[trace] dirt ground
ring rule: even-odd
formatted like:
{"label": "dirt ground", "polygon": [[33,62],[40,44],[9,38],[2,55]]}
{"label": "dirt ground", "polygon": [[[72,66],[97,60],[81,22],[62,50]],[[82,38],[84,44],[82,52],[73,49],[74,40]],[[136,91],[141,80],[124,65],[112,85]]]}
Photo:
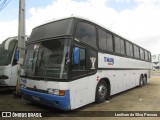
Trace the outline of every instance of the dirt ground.
{"label": "dirt ground", "polygon": [[[106,120],[110,119],[115,120],[127,120],[129,119],[133,120],[142,119],[147,120],[152,118],[153,120],[160,119],[160,117],[107,117],[99,116],[99,113],[101,116],[101,111],[105,111],[107,114],[107,111],[121,111],[119,112],[128,111],[151,111],[158,112],[160,115],[160,74],[157,73],[153,74],[149,82],[145,86],[141,87],[137,87],[119,94],[112,96],[110,100],[100,104],[97,104],[93,103],[79,109],[75,112],[70,113],[75,115],[79,113],[82,115],[80,116],[70,117],[66,117],[71,114],[68,113],[56,112],[51,108],[35,104],[30,102],[23,99],[15,99],[10,91],[8,91],[0,90],[0,111],[46,111],[50,114],[49,115],[53,114],[58,117],[46,117],[41,119],[44,119],[51,120],[55,119],[70,120],[75,119],[73,120],[86,119],[90,119],[93,114],[97,114],[97,116],[95,115],[91,118],[97,120],[97,119],[102,120]],[[85,117],[86,112],[83,111],[88,111],[89,114],[88,117]],[[97,112],[91,112],[93,111],[99,111]],[[28,118],[24,118],[22,119],[26,119]]]}

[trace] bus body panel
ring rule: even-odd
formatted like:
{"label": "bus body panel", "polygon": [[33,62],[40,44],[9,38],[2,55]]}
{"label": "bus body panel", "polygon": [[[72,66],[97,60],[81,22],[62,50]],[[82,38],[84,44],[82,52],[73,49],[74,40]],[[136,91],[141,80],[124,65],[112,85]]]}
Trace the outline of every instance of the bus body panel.
{"label": "bus body panel", "polygon": [[[65,90],[69,92],[69,99],[68,104],[70,105],[70,109],[75,109],[83,106],[87,104],[91,103],[95,101],[96,87],[99,81],[100,80],[104,78],[108,78],[110,83],[111,92],[110,95],[113,95],[131,88],[138,86],[139,84],[140,75],[143,74],[147,74],[148,77],[148,74],[149,70],[98,70],[96,74],[94,75],[92,75],[69,82],[60,82],[50,81],[38,80],[34,80],[26,79],[26,87],[34,89],[35,86],[37,90],[38,89],[46,91],[49,88],[61,90]],[[24,96],[28,94],[29,95],[30,95],[30,99],[25,97],[23,98],[30,100],[30,101],[34,101],[31,97],[34,96],[41,98],[43,100],[41,101],[51,102],[49,101],[51,100],[46,98],[44,101],[43,95],[39,92],[32,91],[32,90],[23,89],[21,90]],[[51,104],[50,106],[65,110],[66,109],[64,106],[60,106],[58,107]],[[41,104],[45,104],[46,103],[42,102]],[[48,94],[46,93],[42,93],[43,94]],[[56,101],[59,101],[57,98]],[[53,96],[53,100],[54,102],[54,98]],[[24,79],[23,77],[22,81]],[[99,78],[98,80],[96,79]]]}
{"label": "bus body panel", "polygon": [[[70,96],[69,83],[67,82],[60,82],[50,81],[38,80],[34,80],[26,79],[22,78],[20,82],[21,86],[22,84],[26,87],[21,87],[21,94],[23,94],[24,99],[34,102],[49,106],[60,109],[65,110],[69,110],[71,109],[70,100]],[[65,91],[65,95],[63,96],[59,96],[48,93],[49,88],[51,90],[63,90]]]}
{"label": "bus body panel", "polygon": [[[109,79],[111,91],[110,95],[113,95],[126,90],[130,89],[139,85],[139,81],[141,74],[145,74],[149,71],[147,70],[102,70],[104,71],[100,70],[98,71],[98,75],[100,79],[107,78]],[[148,78],[147,81],[149,80]]]}
{"label": "bus body panel", "polygon": [[69,88],[69,83],[67,82],[60,82],[52,81],[38,80],[34,80],[21,78],[21,82],[24,82],[21,84],[26,84],[24,85],[28,88],[32,88],[33,90],[36,86],[36,89],[38,89],[42,90],[47,91],[47,89],[52,88],[53,89],[64,90],[68,90]]}
{"label": "bus body panel", "polygon": [[149,76],[149,72],[151,67],[151,63],[134,59],[121,57],[119,56],[112,55],[103,53],[99,53],[98,56],[98,67],[103,70],[100,70],[100,78],[107,78],[110,80],[111,88],[111,95],[115,94],[122,91],[132,88],[139,85],[139,80],[141,75],[147,75],[147,77]]}
{"label": "bus body panel", "polygon": [[89,89],[88,84],[88,77],[83,77],[85,78],[81,78],[81,79],[70,82],[70,94],[71,100],[70,98],[71,102],[71,109],[73,109],[77,108],[81,106],[84,106],[88,101],[88,87]]}
{"label": "bus body panel", "polygon": [[111,68],[116,69],[120,69],[118,70],[124,69],[128,70],[132,69],[130,70],[135,70],[148,69],[148,70],[150,69],[152,64],[148,62],[144,61],[142,61],[134,59],[124,57],[113,55],[108,54],[104,53],[99,53],[98,56],[98,67],[100,68],[113,69]]}
{"label": "bus body panel", "polygon": [[18,67],[17,69],[18,65],[15,65],[11,67],[11,84],[12,86],[16,86],[17,80],[18,78],[17,73],[18,75],[17,71],[18,73]]}
{"label": "bus body panel", "polygon": [[23,98],[25,99],[33,102],[42,104],[48,106],[64,110],[68,110],[66,111],[70,110],[70,95],[69,90],[65,90],[65,96],[58,96],[44,93],[38,92],[33,91],[22,88],[21,89],[21,94],[23,94]]}
{"label": "bus body panel", "polygon": [[13,87],[11,86],[16,86],[17,76],[17,65],[13,66],[12,65],[9,65],[5,66],[0,66],[0,76],[6,76],[9,78],[7,79],[0,79],[0,86],[6,86],[7,87],[8,86]]}
{"label": "bus body panel", "polygon": [[[96,74],[73,81],[70,84],[70,95],[71,105],[71,109],[75,109],[83,106],[87,104],[91,103],[95,101],[96,89],[96,87],[99,81],[100,80],[104,78],[108,78],[111,86],[110,85],[111,91],[110,95],[114,95],[116,94],[124,91],[135,87],[139,85],[139,81],[141,73],[142,74],[144,74],[148,72],[148,70],[111,70],[98,70]],[[85,85],[84,86],[82,89],[81,85]],[[97,76],[100,79],[98,80],[97,81]],[[87,82],[85,81],[88,81],[88,84],[86,84]],[[149,80],[148,78],[147,82]]]}
{"label": "bus body panel", "polygon": [[[11,83],[11,76],[10,78],[11,74],[11,70],[12,66],[10,65],[6,66],[0,66],[0,77],[1,75],[0,79],[1,77],[0,82],[0,86],[12,86]],[[3,76],[6,76],[8,78],[3,78]]]}

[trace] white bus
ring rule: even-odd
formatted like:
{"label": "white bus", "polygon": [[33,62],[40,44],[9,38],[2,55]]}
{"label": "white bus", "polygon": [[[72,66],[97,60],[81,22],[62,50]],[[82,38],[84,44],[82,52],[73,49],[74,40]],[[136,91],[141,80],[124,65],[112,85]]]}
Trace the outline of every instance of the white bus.
{"label": "white bus", "polygon": [[83,106],[93,102],[99,103],[103,102],[111,96],[118,93],[137,86],[141,86],[145,85],[150,77],[151,63],[151,53],[145,49],[108,30],[101,26],[88,20],[82,18],[76,17],[71,17],[59,20],[50,22],[37,27],[33,29],[28,44],[27,51],[23,67],[24,71],[24,75],[21,76],[21,93],[24,99],[42,104],[63,110],[72,110]]}
{"label": "white bus", "polygon": [[10,37],[3,41],[0,47],[0,87],[3,88],[12,88],[14,87],[15,89],[17,78],[17,60],[18,62],[17,56],[18,58],[17,53],[17,44],[18,40],[17,37]]}

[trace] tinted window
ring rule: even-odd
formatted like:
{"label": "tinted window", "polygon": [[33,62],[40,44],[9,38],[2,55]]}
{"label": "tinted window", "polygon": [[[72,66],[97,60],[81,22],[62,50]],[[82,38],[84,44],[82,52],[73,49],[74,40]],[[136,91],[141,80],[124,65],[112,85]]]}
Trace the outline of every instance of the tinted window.
{"label": "tinted window", "polygon": [[[39,77],[47,80],[47,78],[62,79],[67,79],[68,77],[68,63],[67,58],[69,58],[70,54],[70,50],[71,40],[67,39],[52,39],[54,40],[49,40],[43,41],[36,43],[31,44],[28,46],[26,55],[25,60],[23,66],[23,68],[26,72],[25,74],[28,76]],[[31,70],[28,73],[27,71]]]}
{"label": "tinted window", "polygon": [[120,39],[117,37],[115,37],[115,52],[117,53],[121,53],[120,48]]}
{"label": "tinted window", "polygon": [[8,40],[3,42],[1,46],[0,53],[0,66],[6,65],[10,64],[13,56],[13,53],[17,43],[17,40],[16,39],[11,41],[7,44],[9,44],[8,49],[9,50],[4,49],[7,43],[5,43],[9,41]]}
{"label": "tinted window", "polygon": [[141,47],[140,49],[140,58],[143,59],[144,59],[144,51]]}
{"label": "tinted window", "polygon": [[117,37],[115,37],[115,51],[116,53],[125,54],[124,42],[125,41]]}
{"label": "tinted window", "polygon": [[113,51],[113,42],[112,35],[104,31],[99,29],[98,31],[99,43],[99,48],[103,50],[112,51]]}
{"label": "tinted window", "polygon": [[129,56],[133,57],[133,45],[130,43],[126,41],[126,52],[127,56]]}
{"label": "tinted window", "polygon": [[147,60],[150,60],[148,58],[148,54],[146,50],[145,52],[145,60],[149,61]]}
{"label": "tinted window", "polygon": [[52,22],[45,24],[33,29],[31,34],[30,37],[29,42],[32,41],[40,40],[42,39],[60,36],[68,35],[72,35],[73,30],[74,26],[74,19],[72,18],[68,19],[66,19]]}
{"label": "tinted window", "polygon": [[139,46],[138,48],[135,44],[134,47],[134,56],[137,58],[139,58]]}
{"label": "tinted window", "polygon": [[95,47],[96,47],[96,30],[95,26],[92,25],[87,23],[81,22],[79,22],[77,26],[76,32],[75,36],[82,41],[86,43]]}
{"label": "tinted window", "polygon": [[148,52],[149,61],[151,61],[151,54],[152,53]]}
{"label": "tinted window", "polygon": [[125,49],[124,44],[124,40],[120,39],[121,43],[121,54],[125,54]]}
{"label": "tinted window", "polygon": [[139,47],[137,47],[137,57],[140,58]]}
{"label": "tinted window", "polygon": [[138,58],[137,57],[137,52],[135,44],[134,46],[134,57]]}
{"label": "tinted window", "polygon": [[112,35],[108,33],[107,34],[107,50],[109,51],[113,51],[113,42]]}
{"label": "tinted window", "polygon": [[99,44],[99,48],[103,50],[106,50],[107,46],[106,36],[106,32],[102,30],[99,29],[98,32]]}
{"label": "tinted window", "polygon": [[130,54],[133,58],[133,46],[130,42]]}
{"label": "tinted window", "polygon": [[126,52],[127,56],[131,56],[130,50],[130,46],[129,42],[126,42]]}

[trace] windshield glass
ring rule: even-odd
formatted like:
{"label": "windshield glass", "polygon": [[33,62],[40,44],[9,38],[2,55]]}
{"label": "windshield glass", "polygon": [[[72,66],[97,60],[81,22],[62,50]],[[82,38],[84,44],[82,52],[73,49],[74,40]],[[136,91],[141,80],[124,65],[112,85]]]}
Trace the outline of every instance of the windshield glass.
{"label": "windshield glass", "polygon": [[46,80],[49,78],[58,79],[67,79],[68,77],[67,70],[68,72],[67,62],[69,58],[70,44],[71,40],[69,39],[59,39],[57,40],[52,40],[42,41],[38,43],[30,44],[28,47],[26,56],[25,61],[23,67],[25,71],[25,75],[29,77],[34,77]]}
{"label": "windshield glass", "polygon": [[6,41],[3,42],[0,47],[0,66],[2,66],[7,65],[11,63],[11,61],[15,47],[16,47],[17,40],[14,40],[10,42],[7,51],[5,48]]}

